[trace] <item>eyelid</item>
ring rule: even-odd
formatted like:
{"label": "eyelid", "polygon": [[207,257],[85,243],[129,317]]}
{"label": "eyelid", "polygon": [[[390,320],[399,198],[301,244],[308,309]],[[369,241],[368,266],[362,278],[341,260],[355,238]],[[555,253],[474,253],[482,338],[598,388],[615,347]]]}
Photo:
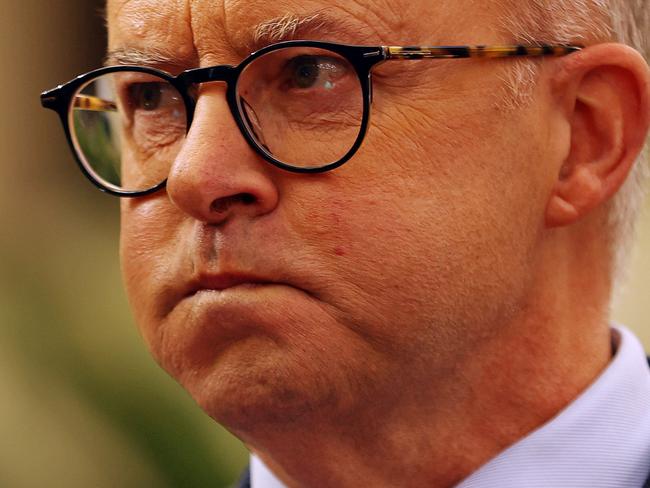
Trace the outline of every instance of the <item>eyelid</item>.
{"label": "eyelid", "polygon": [[115,73],[115,79],[121,84],[126,84],[145,83],[152,82],[169,83],[164,79],[159,77],[145,72],[129,71]]}
{"label": "eyelid", "polygon": [[[316,64],[320,67],[324,65],[327,66],[328,64],[333,65],[340,67],[346,68],[350,64],[342,58],[335,56],[323,53],[321,54],[308,54],[295,56],[287,60],[285,66],[289,65],[292,63],[297,63],[300,58],[304,58],[308,59],[312,58],[317,60]],[[319,60],[325,60],[327,63],[317,62]]]}

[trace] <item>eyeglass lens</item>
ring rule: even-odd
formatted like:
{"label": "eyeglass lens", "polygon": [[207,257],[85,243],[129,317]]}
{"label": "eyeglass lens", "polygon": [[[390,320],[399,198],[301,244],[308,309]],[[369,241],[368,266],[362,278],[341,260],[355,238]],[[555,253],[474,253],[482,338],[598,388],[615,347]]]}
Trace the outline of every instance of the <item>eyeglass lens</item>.
{"label": "eyeglass lens", "polygon": [[[317,48],[291,47],[269,52],[248,64],[240,74],[236,88],[237,108],[244,126],[261,151],[276,160],[296,168],[318,168],[340,161],[350,150],[359,136],[363,118],[363,92],[356,70],[345,58],[331,51]],[[169,81],[152,74],[133,71],[121,71],[105,74],[88,82],[76,92],[71,106],[70,125],[73,144],[85,168],[100,184],[119,191],[144,191],[164,181],[183,144],[187,130],[186,108],[183,97]]]}
{"label": "eyeglass lens", "polygon": [[178,154],[186,133],[186,108],[181,94],[166,80],[151,74],[132,71],[121,71],[102,75],[83,86],[73,98],[70,125],[73,144],[86,170],[103,185],[117,191],[140,191],[152,188],[167,178],[171,163]]}

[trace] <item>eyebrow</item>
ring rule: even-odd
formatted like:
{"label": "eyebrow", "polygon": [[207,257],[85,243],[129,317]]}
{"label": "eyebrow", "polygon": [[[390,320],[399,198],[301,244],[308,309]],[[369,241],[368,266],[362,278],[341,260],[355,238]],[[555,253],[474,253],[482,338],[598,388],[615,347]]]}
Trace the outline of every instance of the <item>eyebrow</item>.
{"label": "eyebrow", "polygon": [[[327,40],[345,43],[368,44],[368,39],[377,41],[378,37],[377,33],[367,25],[343,18],[335,18],[322,11],[318,11],[303,17],[289,13],[283,16],[264,21],[256,25],[251,29],[238,29],[229,39],[236,52],[246,55],[272,44],[284,41],[299,39]],[[130,65],[147,66],[161,68],[171,71],[181,71],[198,65],[196,59],[180,59],[177,53],[163,48],[143,49],[132,47],[120,47],[108,51],[104,59],[104,65]]]}
{"label": "eyebrow", "polygon": [[333,16],[323,10],[320,10],[304,16],[288,13],[282,16],[261,22],[249,30],[242,29],[232,35],[231,42],[236,49],[250,53],[275,43],[297,39],[326,40],[343,43],[358,44],[380,44],[378,35],[370,26],[344,17]]}
{"label": "eyebrow", "polygon": [[309,25],[313,26],[322,24],[322,14],[316,13],[306,17],[301,18],[288,12],[285,16],[265,21],[257,25],[253,30],[253,40],[255,43],[268,42],[275,42],[279,39],[283,39],[294,36],[298,29]]}
{"label": "eyebrow", "polygon": [[117,65],[132,65],[171,68],[172,71],[186,69],[196,64],[195,59],[181,59],[178,55],[170,50],[166,50],[158,48],[145,50],[129,47],[124,47],[113,49],[108,51],[104,59],[104,66]]}

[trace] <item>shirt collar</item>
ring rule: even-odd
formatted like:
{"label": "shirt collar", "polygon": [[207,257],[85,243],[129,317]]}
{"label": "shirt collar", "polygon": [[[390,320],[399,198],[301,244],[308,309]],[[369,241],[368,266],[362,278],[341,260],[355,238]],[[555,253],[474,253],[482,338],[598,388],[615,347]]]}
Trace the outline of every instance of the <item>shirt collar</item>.
{"label": "shirt collar", "polygon": [[618,487],[622,488],[642,486],[650,471],[650,371],[643,348],[634,334],[624,327],[615,327],[612,332],[618,339],[618,347],[614,358],[603,372],[582,394],[555,417],[501,453],[462,482],[457,488],[481,488],[498,486],[502,488],[529,488],[568,487],[577,488]]}
{"label": "shirt collar", "polygon": [[[502,452],[463,481],[456,488],[484,488],[498,486],[502,488],[531,488],[566,487],[579,488],[618,487],[622,488],[642,486],[650,471],[650,371],[643,348],[634,334],[624,327],[617,326],[611,330],[617,346],[614,358],[600,376],[575,400],[551,420]],[[286,488],[259,458],[251,456],[251,488]]]}
{"label": "shirt collar", "polygon": [[251,481],[250,488],[287,488],[256,455],[252,455],[250,465]]}

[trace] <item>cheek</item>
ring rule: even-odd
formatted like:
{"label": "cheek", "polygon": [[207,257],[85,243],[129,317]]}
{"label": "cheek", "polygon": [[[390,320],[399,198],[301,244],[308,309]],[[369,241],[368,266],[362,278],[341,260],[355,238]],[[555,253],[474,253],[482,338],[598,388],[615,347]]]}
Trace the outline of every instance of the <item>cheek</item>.
{"label": "cheek", "polygon": [[[375,333],[393,341],[411,340],[421,331],[416,329],[432,322],[454,324],[477,322],[481,315],[496,315],[495,304],[508,304],[516,300],[531,264],[529,258],[542,222],[544,198],[540,191],[536,193],[535,166],[541,163],[534,131],[526,128],[527,115],[499,112],[489,102],[484,106],[458,103],[454,112],[424,113],[404,103],[398,110],[380,106],[372,128],[362,149],[355,158],[332,175],[321,198],[317,200],[307,191],[301,196],[303,213],[295,218],[297,235],[312,236],[311,243],[334,263],[346,291],[337,300],[340,307],[355,317],[377,326]],[[404,317],[418,317],[422,321],[410,320],[412,331],[388,327]]]}
{"label": "cheek", "polygon": [[121,203],[121,220],[120,253],[123,277],[129,301],[137,323],[141,329],[146,340],[150,343],[155,324],[155,317],[159,313],[156,308],[156,300],[165,282],[164,276],[176,254],[172,251],[176,243],[176,234],[180,221],[180,216],[167,201],[167,197],[163,195],[137,199],[124,199]]}
{"label": "cheek", "polygon": [[522,203],[536,214],[545,203],[540,184],[543,177],[545,135],[544,128],[533,122],[544,120],[543,110],[533,105],[517,110],[505,108],[503,83],[492,73],[490,77],[496,81],[482,85],[475,82],[478,76],[472,77],[470,87],[455,78],[448,82],[457,89],[453,92],[439,88],[413,90],[408,97],[389,93],[373,107],[373,126],[368,136],[363,153],[366,159],[375,160],[373,171],[385,168],[394,174],[391,184],[403,199],[413,202],[432,203],[439,212],[448,213],[453,220],[453,213],[470,213],[483,220],[508,221],[520,215]]}

